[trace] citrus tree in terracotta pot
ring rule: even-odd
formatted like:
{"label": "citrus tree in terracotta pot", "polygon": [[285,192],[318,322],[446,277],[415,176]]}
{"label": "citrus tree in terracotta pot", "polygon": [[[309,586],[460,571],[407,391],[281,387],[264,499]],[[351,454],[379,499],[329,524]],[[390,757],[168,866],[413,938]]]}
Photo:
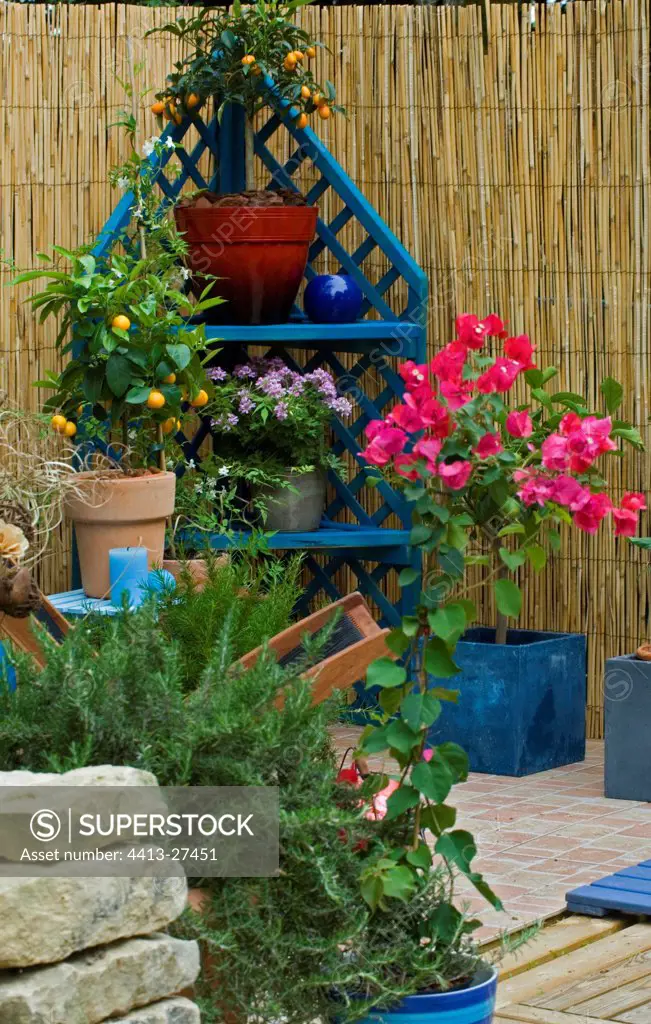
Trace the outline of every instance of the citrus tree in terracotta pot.
{"label": "citrus tree in terracotta pot", "polygon": [[190,315],[222,300],[208,296],[209,284],[193,308],[182,291],[189,273],[181,264],[186,248],[171,219],[160,211],[160,200],[154,190],[156,162],[166,143],[152,138],[141,149],[151,160],[142,162],[134,112],[125,113],[122,120],[131,144],[128,160],[111,173],[113,183],[134,196],[132,237],[125,230],[123,251],[94,256],[86,246],[71,251],[56,245],[53,259],[41,254],[44,267],[16,275],[14,284],[46,281],[43,289],[27,298],[42,323],[52,317],[60,323],[55,345],[68,359],[61,373],[50,372],[36,385],[53,392],[43,406],[51,416],[51,428],[65,439],[83,442],[78,449],[81,472],[78,486],[66,497],[65,512],[75,524],[83,586],[89,597],[105,597],[109,589],[108,550],[113,547],[146,546],[150,565],[162,560],[166,519],[173,512],[176,475],[166,470],[165,441],[179,431],[183,415],[200,410],[209,401],[211,389],[199,355],[205,347],[204,329],[191,324]]}
{"label": "citrus tree in terracotta pot", "polygon": [[215,97],[219,121],[228,106],[244,108],[243,138],[246,188],[243,192],[221,195],[206,190],[184,200],[176,209],[177,222],[188,242],[196,290],[201,287],[201,274],[209,273],[224,279],[219,289],[228,304],[210,311],[211,321],[255,324],[287,321],[302,278],[310,245],[315,233],[319,209],[308,206],[300,194],[290,189],[256,190],[254,167],[254,116],[269,104],[272,95],[290,103],[297,129],[305,129],[312,114],[325,121],[342,108],[335,103],[336,92],[332,82],[318,83],[310,65],[320,45],[292,21],[296,9],[312,0],[269,0],[245,7],[238,1],[228,10],[205,8],[189,20],[182,17],[156,31],[166,31],[190,45],[190,55],[178,65],[151,109],[158,116],[179,123],[185,113],[192,116],[208,97]]}

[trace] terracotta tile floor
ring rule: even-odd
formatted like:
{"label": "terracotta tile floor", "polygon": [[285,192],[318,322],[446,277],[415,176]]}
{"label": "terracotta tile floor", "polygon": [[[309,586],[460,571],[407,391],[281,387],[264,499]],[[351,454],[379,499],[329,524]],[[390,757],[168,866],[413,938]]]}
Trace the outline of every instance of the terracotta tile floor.
{"label": "terracotta tile floor", "polygon": [[[452,803],[458,810],[457,826],[472,831],[478,845],[477,865],[503,900],[505,912],[495,912],[468,886],[467,904],[473,912],[480,912],[485,925],[477,935],[485,940],[504,930],[512,931],[531,921],[556,915],[564,911],[566,891],[645,859],[651,859],[651,804],[606,799],[603,794],[603,742],[590,741],[584,762],[522,778],[471,774],[467,783],[455,787]],[[360,730],[353,727],[338,727],[335,731],[336,746],[342,753],[355,744]],[[392,771],[379,755],[370,762],[374,770]]]}

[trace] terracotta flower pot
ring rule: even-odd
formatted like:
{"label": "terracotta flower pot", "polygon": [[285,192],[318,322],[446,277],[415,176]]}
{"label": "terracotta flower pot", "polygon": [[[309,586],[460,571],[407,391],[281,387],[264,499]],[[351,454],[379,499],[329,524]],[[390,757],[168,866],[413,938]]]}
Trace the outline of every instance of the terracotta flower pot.
{"label": "terracotta flower pot", "polygon": [[65,513],[75,527],[83,589],[88,597],[106,598],[110,591],[109,564],[109,549],[134,546],[147,548],[149,568],[163,561],[166,519],[173,513],[175,496],[176,476],[171,472],[126,476],[121,473],[104,473],[88,472],[79,474],[78,492],[65,497]]}
{"label": "terracotta flower pot", "polygon": [[264,207],[243,206],[200,208],[184,206],[175,209],[176,222],[189,247],[188,266],[192,272],[192,287],[198,294],[205,286],[203,275],[209,274],[220,278],[212,292],[228,301],[206,312],[206,320],[211,323],[249,324],[254,325],[287,322],[305,271],[309,248],[315,234],[319,209],[310,206]]}

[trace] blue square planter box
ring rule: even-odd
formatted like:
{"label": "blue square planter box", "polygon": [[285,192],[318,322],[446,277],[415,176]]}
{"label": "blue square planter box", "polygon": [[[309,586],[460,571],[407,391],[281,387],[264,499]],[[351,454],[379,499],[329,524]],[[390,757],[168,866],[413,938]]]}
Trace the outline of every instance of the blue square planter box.
{"label": "blue square planter box", "polygon": [[522,776],[581,761],[585,758],[586,642],[584,635],[509,629],[507,645],[494,644],[495,629],[477,627],[469,630],[458,644],[454,657],[462,672],[452,679],[431,681],[460,691],[458,704],[443,702],[443,712],[428,734],[431,742],[455,741],[468,752],[472,771],[497,775]]}
{"label": "blue square planter box", "polygon": [[651,798],[651,745],[649,741],[651,726],[651,662],[640,660],[631,655],[607,659],[604,682],[605,712],[605,795],[611,798],[650,802]]}

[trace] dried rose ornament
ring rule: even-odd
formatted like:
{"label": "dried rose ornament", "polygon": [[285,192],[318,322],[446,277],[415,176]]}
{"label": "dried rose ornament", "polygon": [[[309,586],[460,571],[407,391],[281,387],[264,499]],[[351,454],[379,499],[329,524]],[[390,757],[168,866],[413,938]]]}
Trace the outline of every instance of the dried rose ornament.
{"label": "dried rose ornament", "polygon": [[[629,423],[613,418],[623,399],[623,388],[611,377],[602,382],[603,411],[590,410],[582,396],[571,392],[550,393],[545,387],[557,374],[557,369],[535,367],[534,346],[526,335],[509,337],[500,317],[465,314],[456,319],[456,337],[427,364],[404,363],[399,370],[406,386],[403,400],[382,420],[371,421],[366,428],[367,446],[358,456],[370,467],[369,482],[388,477],[414,507],[410,543],[423,554],[423,582],[418,607],[389,635],[389,647],[401,657],[401,665],[383,657],[369,666],[367,685],[378,688],[382,715],[363,732],[359,755],[389,751],[401,771],[373,805],[378,826],[395,844],[395,856],[367,864],[362,893],[371,906],[382,908],[390,896],[408,899],[432,870],[432,857],[423,833],[432,833],[434,850],[453,872],[462,871],[495,907],[500,903],[471,864],[476,850],[472,834],[454,828],[456,813],[446,801],[453,784],[468,777],[468,758],[454,742],[427,749],[427,731],[441,714],[441,700],[456,700],[457,692],[431,684],[430,675],[444,680],[459,672],[453,657],[457,643],[476,615],[472,591],[492,587],[498,612],[496,642],[505,642],[507,617],[518,618],[523,600],[513,574],[527,564],[539,573],[547,563],[548,552],[561,546],[560,524],[569,524],[591,535],[610,516],[617,536],[634,537],[645,496],[631,491],[614,503],[598,465],[618,451],[619,440],[642,450],[641,436]],[[408,567],[400,575],[401,586],[414,584],[420,573]],[[468,581],[468,566],[483,566],[482,578]],[[518,383],[518,401],[508,395]]]}

